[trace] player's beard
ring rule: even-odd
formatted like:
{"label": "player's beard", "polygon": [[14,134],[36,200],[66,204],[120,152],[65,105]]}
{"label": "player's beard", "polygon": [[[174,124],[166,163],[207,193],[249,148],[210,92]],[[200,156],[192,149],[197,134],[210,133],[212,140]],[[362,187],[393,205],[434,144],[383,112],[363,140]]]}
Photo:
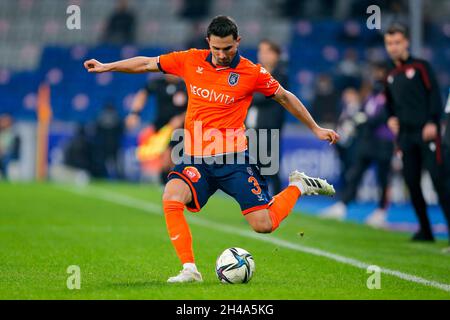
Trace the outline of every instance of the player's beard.
{"label": "player's beard", "polygon": [[225,67],[230,65],[231,59],[230,59],[226,58],[228,59],[223,59],[221,60],[217,59],[217,65],[220,66]]}

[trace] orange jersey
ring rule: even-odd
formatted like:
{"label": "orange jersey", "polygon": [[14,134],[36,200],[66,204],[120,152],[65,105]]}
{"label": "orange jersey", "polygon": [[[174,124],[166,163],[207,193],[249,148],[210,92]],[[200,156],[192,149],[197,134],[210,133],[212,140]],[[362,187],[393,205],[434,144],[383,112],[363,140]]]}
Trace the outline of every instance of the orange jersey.
{"label": "orange jersey", "polygon": [[[158,66],[162,72],[171,74],[184,78],[189,98],[185,122],[185,153],[194,156],[206,156],[234,152],[240,152],[247,149],[247,140],[245,136],[245,127],[244,123],[254,92],[259,92],[268,97],[275,95],[281,85],[264,68],[237,54],[228,67],[215,66],[212,62],[212,56],[209,50],[190,49],[186,51],[173,52],[159,56]],[[216,143],[221,137],[223,143]],[[213,145],[211,141],[216,141]]]}

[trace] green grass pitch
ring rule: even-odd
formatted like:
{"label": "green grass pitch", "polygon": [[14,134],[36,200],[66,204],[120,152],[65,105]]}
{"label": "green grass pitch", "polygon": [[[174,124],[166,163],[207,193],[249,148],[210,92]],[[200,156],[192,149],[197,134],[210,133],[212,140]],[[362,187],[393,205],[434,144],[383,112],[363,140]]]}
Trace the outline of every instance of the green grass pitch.
{"label": "green grass pitch", "polygon": [[[318,299],[450,299],[450,256],[440,252],[447,244],[444,240],[433,244],[410,243],[408,234],[376,230],[358,224],[327,221],[297,212],[288,217],[273,235],[260,235],[252,232],[240,212],[238,205],[227,196],[215,195],[200,213],[187,213],[193,235],[197,264],[204,277],[204,283],[184,284],[166,284],[167,278],[178,273],[180,266],[168,237],[160,203],[161,189],[144,185],[115,184],[97,183],[84,189],[77,189],[49,184],[13,184],[2,182],[0,186],[0,299]],[[242,247],[253,254],[257,270],[250,283],[243,285],[227,285],[219,283],[214,272],[215,259],[224,249],[233,246]],[[408,275],[407,279],[389,274],[381,273],[381,289],[368,290],[366,283],[370,275],[365,268],[337,261],[331,257],[295,249],[298,247],[339,255],[357,263],[367,263]],[[68,276],[67,267],[75,264],[81,269],[81,289],[69,290],[66,284]],[[417,283],[411,275],[432,282],[435,286]]]}

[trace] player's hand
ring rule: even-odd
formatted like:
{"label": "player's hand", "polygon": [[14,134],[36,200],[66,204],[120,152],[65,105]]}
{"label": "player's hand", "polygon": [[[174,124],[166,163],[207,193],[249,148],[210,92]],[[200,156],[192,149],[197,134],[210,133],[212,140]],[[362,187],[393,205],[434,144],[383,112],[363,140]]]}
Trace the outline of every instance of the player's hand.
{"label": "player's hand", "polygon": [[129,114],[125,119],[125,124],[127,128],[127,129],[131,130],[134,129],[139,126],[140,122],[140,118],[138,115],[134,114]]}
{"label": "player's hand", "polygon": [[91,59],[84,62],[84,66],[87,70],[89,72],[100,73],[109,71],[107,64],[104,64],[94,59]]}
{"label": "player's hand", "polygon": [[424,141],[430,141],[436,139],[436,138],[438,135],[437,125],[433,123],[427,123],[424,127],[422,133],[422,137]]}
{"label": "player's hand", "polygon": [[333,130],[319,127],[315,131],[314,129],[314,134],[321,140],[325,140],[330,142],[330,146],[331,144],[335,144],[340,138],[338,134]]}
{"label": "player's hand", "polygon": [[387,122],[389,129],[395,134],[393,135],[398,135],[400,127],[399,122],[397,117],[390,117]]}

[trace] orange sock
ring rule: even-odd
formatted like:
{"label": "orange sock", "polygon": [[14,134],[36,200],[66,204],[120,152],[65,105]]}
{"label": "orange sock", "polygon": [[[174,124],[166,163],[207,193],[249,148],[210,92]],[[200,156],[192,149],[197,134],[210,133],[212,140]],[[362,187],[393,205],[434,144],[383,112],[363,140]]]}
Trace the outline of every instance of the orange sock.
{"label": "orange sock", "polygon": [[194,263],[194,258],[192,244],[192,238],[191,234],[190,229],[183,213],[185,204],[177,201],[163,200],[163,208],[167,227],[170,238],[178,256],[182,264],[187,263]]}
{"label": "orange sock", "polygon": [[272,221],[272,232],[278,228],[282,220],[286,218],[292,210],[296,202],[301,194],[300,190],[294,186],[288,186],[288,187],[275,196],[272,204],[269,209],[269,214]]}

